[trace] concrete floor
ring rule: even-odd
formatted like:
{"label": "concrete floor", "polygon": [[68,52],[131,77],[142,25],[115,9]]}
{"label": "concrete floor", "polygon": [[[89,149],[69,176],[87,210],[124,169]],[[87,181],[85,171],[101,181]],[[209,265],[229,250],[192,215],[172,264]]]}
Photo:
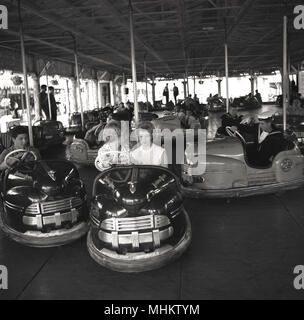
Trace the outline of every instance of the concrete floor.
{"label": "concrete floor", "polygon": [[[185,204],[193,225],[193,240],[190,249],[180,260],[159,270],[140,274],[127,275],[110,271],[99,266],[88,255],[85,239],[65,247],[50,249],[35,249],[24,247],[12,242],[0,232],[0,264],[9,267],[9,290],[0,292],[0,299],[120,299],[138,300],[175,299],[191,299],[195,300],[208,299],[304,299],[304,291],[296,291],[293,287],[294,276],[293,271],[295,266],[304,264],[304,208],[303,203],[304,189],[283,194],[236,200],[229,203],[223,200],[186,200]],[[92,168],[79,168],[86,184],[88,193],[91,193],[92,184],[96,171]],[[219,122],[215,118],[214,123]]]}

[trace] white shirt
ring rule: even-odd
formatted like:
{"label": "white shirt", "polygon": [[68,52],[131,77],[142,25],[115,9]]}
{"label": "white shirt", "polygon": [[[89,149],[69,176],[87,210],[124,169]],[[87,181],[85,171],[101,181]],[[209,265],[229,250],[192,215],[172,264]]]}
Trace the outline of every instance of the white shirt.
{"label": "white shirt", "polygon": [[165,149],[153,143],[149,149],[142,148],[144,146],[140,146],[131,152],[131,161],[139,165],[150,165],[168,167],[168,161],[166,151]]}
{"label": "white shirt", "polygon": [[268,133],[264,131],[260,134],[259,139],[259,144],[260,144],[266,139],[269,134],[270,133]]}

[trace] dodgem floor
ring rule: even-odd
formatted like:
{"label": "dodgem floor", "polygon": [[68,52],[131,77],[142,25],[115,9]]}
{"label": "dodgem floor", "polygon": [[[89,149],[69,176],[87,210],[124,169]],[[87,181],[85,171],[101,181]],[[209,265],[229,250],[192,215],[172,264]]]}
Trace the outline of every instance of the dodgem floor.
{"label": "dodgem floor", "polygon": [[[88,256],[85,239],[65,247],[50,249],[32,249],[15,244],[0,233],[0,263],[8,268],[9,276],[8,291],[0,291],[0,299],[172,299],[304,299],[304,291],[295,291],[293,284],[295,276],[293,272],[295,266],[304,264],[304,214],[303,203],[304,189],[280,195],[243,199],[229,203],[225,201],[186,201],[186,207],[191,217],[193,228],[193,240],[189,251],[178,261],[160,270],[139,274],[126,275],[112,272],[99,266]],[[90,192],[90,183],[96,174],[95,169],[81,168],[80,171]]]}

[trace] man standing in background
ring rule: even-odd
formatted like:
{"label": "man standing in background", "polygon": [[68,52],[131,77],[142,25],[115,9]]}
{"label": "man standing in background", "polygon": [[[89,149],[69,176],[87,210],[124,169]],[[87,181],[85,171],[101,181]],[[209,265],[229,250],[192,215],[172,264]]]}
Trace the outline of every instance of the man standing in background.
{"label": "man standing in background", "polygon": [[[40,88],[41,90],[39,95],[40,107],[41,112],[43,111],[45,115],[46,119],[50,119],[48,103],[47,88],[47,86],[46,85],[42,85]],[[39,115],[40,117],[42,116],[40,115]]]}
{"label": "man standing in background", "polygon": [[170,104],[169,103],[169,90],[168,85],[167,83],[165,89],[164,87],[163,96],[167,97],[166,98],[166,105]]}
{"label": "man standing in background", "polygon": [[179,95],[179,90],[175,83],[174,84],[173,92],[174,94],[175,106],[177,103],[177,99]]}
{"label": "man standing in background", "polygon": [[53,121],[57,121],[57,104],[55,98],[55,96],[54,87],[49,87],[50,98],[51,108],[51,114],[52,112],[51,119]]}

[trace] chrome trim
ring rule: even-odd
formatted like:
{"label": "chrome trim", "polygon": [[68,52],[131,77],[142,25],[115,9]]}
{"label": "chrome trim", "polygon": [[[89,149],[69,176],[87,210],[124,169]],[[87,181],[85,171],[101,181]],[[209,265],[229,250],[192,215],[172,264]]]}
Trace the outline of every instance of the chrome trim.
{"label": "chrome trim", "polygon": [[83,202],[80,198],[72,197],[74,198],[69,198],[61,200],[49,202],[45,202],[33,204],[26,208],[25,213],[27,215],[51,214],[64,211],[70,211],[74,208],[81,207],[83,203]]}
{"label": "chrome trim", "polygon": [[74,224],[78,219],[80,215],[80,213],[77,209],[73,209],[69,212],[63,214],[57,213],[51,216],[47,216],[37,215],[34,217],[25,216],[23,217],[23,221],[24,225],[29,226],[37,227],[38,230],[42,230],[44,226],[54,225],[58,228],[61,227],[64,222],[70,222]]}
{"label": "chrome trim", "polygon": [[120,245],[132,245],[132,249],[138,249],[141,244],[154,243],[155,248],[159,248],[162,242],[172,237],[174,233],[174,229],[171,226],[163,231],[155,230],[152,232],[142,233],[134,232],[130,234],[119,234],[116,232],[108,233],[101,230],[99,231],[98,236],[101,241],[112,246],[114,249],[118,249]]}
{"label": "chrome trim", "polygon": [[164,216],[156,215],[150,215],[152,216],[147,216],[131,218],[113,218],[104,220],[101,224],[101,229],[108,231],[127,232],[131,232],[152,229],[158,229],[166,227],[170,225],[170,221],[168,217]]}

